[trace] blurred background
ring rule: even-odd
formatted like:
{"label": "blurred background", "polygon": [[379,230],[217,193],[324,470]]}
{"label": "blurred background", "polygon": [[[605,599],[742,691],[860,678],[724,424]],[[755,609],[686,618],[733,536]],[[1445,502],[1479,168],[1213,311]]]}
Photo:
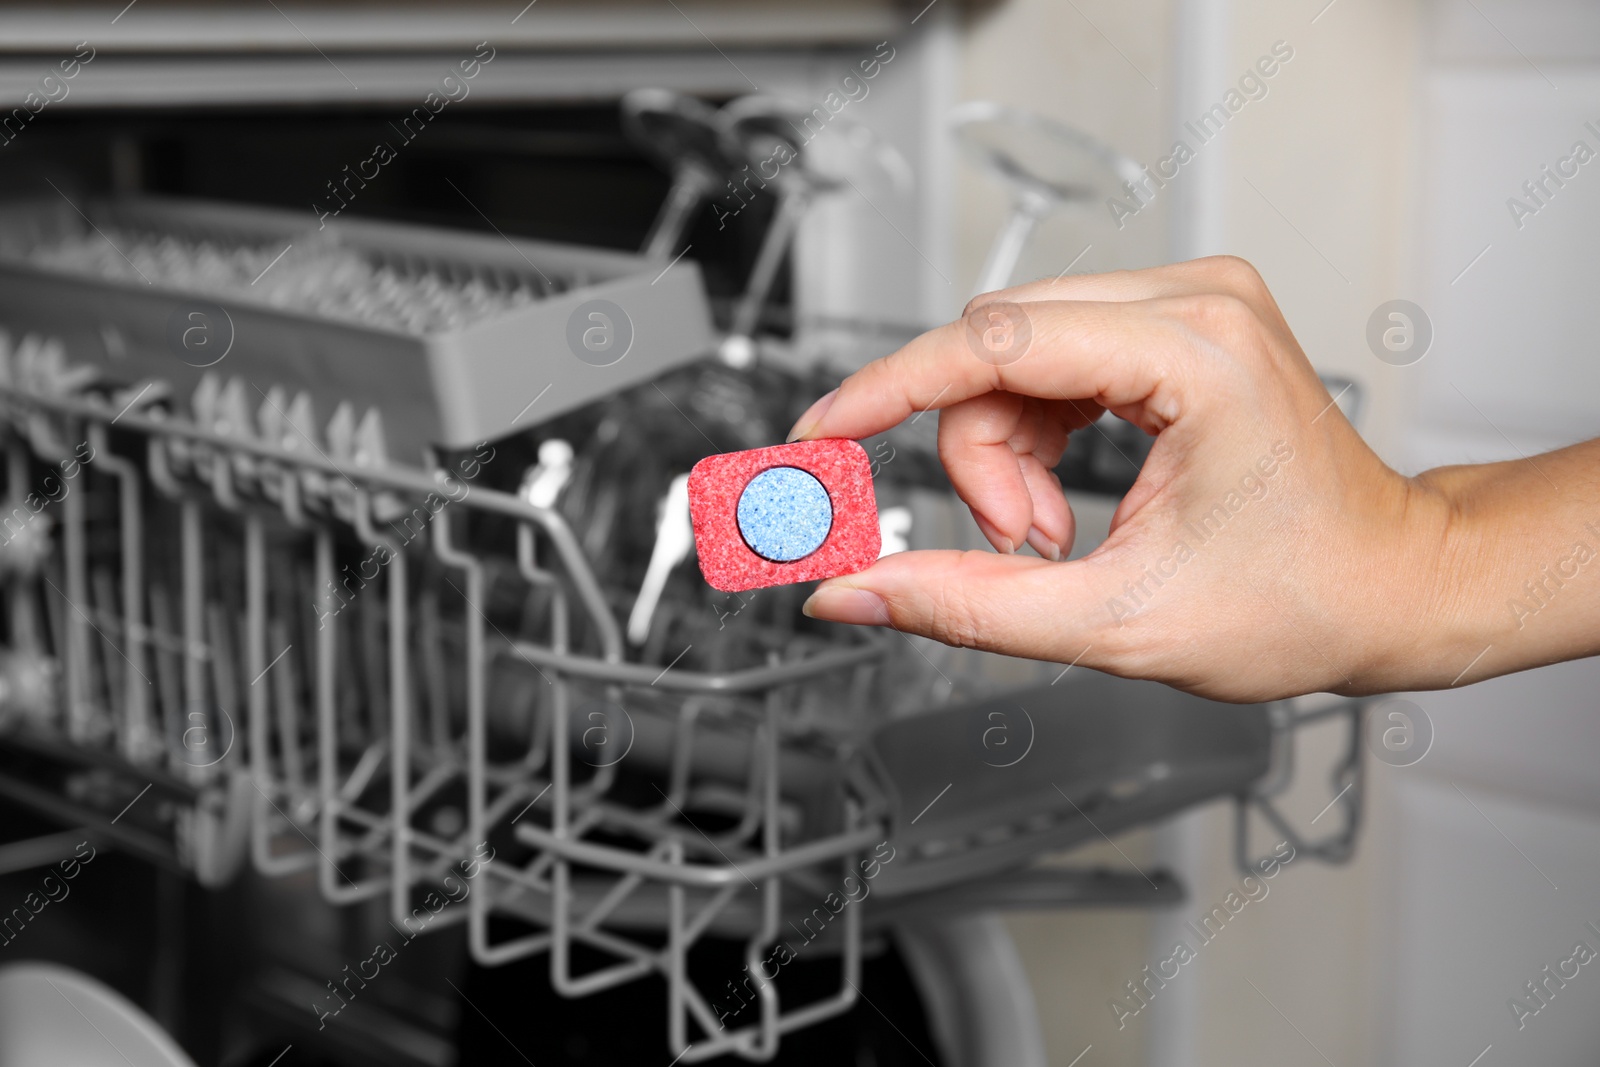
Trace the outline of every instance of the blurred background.
{"label": "blurred background", "polygon": [[[135,284],[96,233],[136,272],[180,254],[120,244],[159,226],[118,203],[138,197],[259,209],[260,246],[233,267],[270,280],[273,249],[391,241],[326,224],[397,223],[483,242],[460,252],[556,270],[531,241],[582,247],[555,288],[608,284],[640,346],[611,380],[559,353],[528,344],[506,358],[538,370],[495,407],[496,367],[435,362],[406,390],[324,368],[325,351],[291,330],[249,355],[256,379],[314,393],[320,427],[343,395],[384,409],[391,462],[421,468],[420,447],[499,437],[511,460],[483,485],[534,507],[558,506],[584,543],[619,621],[638,613],[661,540],[670,478],[703,453],[777,443],[793,415],[846,371],[957,315],[973,293],[1014,281],[1234,253],[1258,267],[1335,399],[1381,456],[1402,471],[1520,457],[1593,436],[1600,425],[1600,374],[1589,323],[1600,205],[1600,8],[1573,0],[935,0],[931,3],[639,0],[450,5],[400,2],[182,4],[140,0],[130,5],[10,4],[0,11],[0,251],[7,265],[0,320],[13,335],[66,336],[65,361],[115,368],[144,314],[118,295],[56,305],[21,274],[39,268]],[[1589,661],[1322,714],[1267,708],[1245,748],[1207,754],[1207,780],[1122,818],[1111,812],[970,872],[1069,871],[1040,905],[1012,888],[867,919],[865,995],[807,1055],[835,1062],[1101,1065],[1595,1063],[1600,977],[1549,978],[1600,925],[1600,664]],[[152,831],[180,840],[155,878],[110,818],[132,790],[92,803],[66,771],[40,785],[40,761],[71,759],[7,733],[0,907],[24,900],[63,829],[83,827],[110,858],[88,866],[73,903],[51,904],[0,957],[52,961],[94,976],[160,1022],[199,1063],[393,1062],[380,1016],[334,1043],[297,1015],[358,952],[259,967],[275,942],[332,943],[339,919],[296,927],[264,874],[200,876],[180,818]],[[870,738],[829,725],[840,767],[869,749],[891,799],[882,820],[909,855],[939,782],[914,797],[905,778],[934,728],[892,744],[891,725],[1032,688],[1081,716],[1030,763],[1133,751],[1104,732],[1114,718],[1154,741],[1127,763],[1183,778],[1189,745],[1151,692],[889,636],[906,678]],[[468,969],[458,944],[421,969],[455,975],[472,1007],[398,996],[390,1011],[428,1032],[402,1042],[417,1062],[668,1062],[659,985],[567,1001],[551,993],[546,957]],[[981,544],[932,464],[932,418],[870,443],[890,548]],[[1141,436],[1110,425],[1075,445],[1061,471],[1088,551],[1137,470]],[[1288,839],[1318,842],[1345,824],[1355,836],[1287,864],[1201,948],[1194,929],[1242,883],[1238,861]],[[722,637],[655,628],[622,659],[646,672],[606,683],[641,688],[687,642],[700,676],[783,660],[770,648],[697,663]],[[607,541],[594,501],[608,464],[652,481]],[[289,839],[329,804],[326,784],[273,814],[246,796],[244,805]],[[734,626],[686,563],[653,594]],[[248,732],[244,664],[207,704]],[[551,839],[523,835],[510,848],[543,893]],[[227,302],[204,261],[159,282]],[[278,267],[308,272],[292,302],[345,276],[291,256]],[[748,168],[786,140],[802,159],[751,183]],[[670,427],[682,445],[629,444],[615,427]],[[169,377],[140,367],[103,398],[144,405],[132,386]],[[1198,948],[1173,979],[1148,981],[1180,940]],[[609,1051],[601,1035],[637,1030],[649,1053]],[[37,655],[69,657],[62,610]],[[187,404],[201,377],[185,362],[167,392]],[[588,503],[557,494],[575,455]],[[546,807],[534,773],[502,795]],[[561,385],[532,416],[520,408],[547,378]],[[61,408],[60,440],[98,416]],[[243,794],[280,772],[240,766]],[[929,874],[917,891],[964,884],[964,874]],[[144,444],[106,437],[102,450],[138,456]],[[447,405],[456,379],[491,386]],[[27,683],[23,667],[7,667],[8,701]],[[595,409],[628,387],[646,400]],[[534,623],[516,640],[558,646]],[[440,839],[468,833],[434,811]],[[387,888],[401,869],[367,859]]]}

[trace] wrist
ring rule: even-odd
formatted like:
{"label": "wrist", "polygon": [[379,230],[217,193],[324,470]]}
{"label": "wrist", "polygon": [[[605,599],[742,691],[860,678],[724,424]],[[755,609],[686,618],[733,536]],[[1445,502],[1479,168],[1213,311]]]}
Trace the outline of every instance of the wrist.
{"label": "wrist", "polygon": [[1369,691],[1438,689],[1476,681],[1496,672],[1486,661],[1497,642],[1504,645],[1507,619],[1503,596],[1494,595],[1511,581],[1505,553],[1495,551],[1502,537],[1492,527],[1496,510],[1483,499],[1493,491],[1491,469],[1479,466],[1440,467],[1406,479],[1403,519],[1394,526],[1395,577],[1405,594],[1383,647],[1378,649]]}

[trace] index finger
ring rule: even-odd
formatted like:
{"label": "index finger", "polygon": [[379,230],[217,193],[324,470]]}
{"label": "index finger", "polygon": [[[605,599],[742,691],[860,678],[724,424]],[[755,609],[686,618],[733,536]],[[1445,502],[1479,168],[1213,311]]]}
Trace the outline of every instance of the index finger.
{"label": "index finger", "polygon": [[873,362],[846,378],[832,396],[823,398],[797,422],[791,440],[837,437],[860,438],[883,432],[917,412],[946,407],[997,389],[1048,400],[1092,401],[1110,409],[1152,408],[1158,422],[1169,423],[1177,416],[1177,368],[1172,357],[1181,342],[1179,328],[1162,300],[1127,302],[1043,301],[1024,304],[996,301],[973,308],[961,319],[923,334],[894,353]]}
{"label": "index finger", "polygon": [[1272,301],[1264,282],[1253,266],[1239,257],[1220,255],[1149,268],[1080,275],[1062,275],[1018,284],[1005,289],[979,295],[968,304],[967,310],[997,300],[1008,300],[1019,303],[1055,300],[1079,300],[1121,302],[1205,293],[1234,295],[1262,311]]}

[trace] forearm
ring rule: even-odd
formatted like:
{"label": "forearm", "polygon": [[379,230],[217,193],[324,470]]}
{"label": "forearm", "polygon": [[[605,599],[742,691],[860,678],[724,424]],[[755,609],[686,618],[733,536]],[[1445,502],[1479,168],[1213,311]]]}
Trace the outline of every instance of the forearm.
{"label": "forearm", "polygon": [[[1418,494],[1440,503],[1447,518],[1437,567],[1421,582],[1413,603],[1415,620],[1431,637],[1410,664],[1390,660],[1382,670],[1395,678],[1394,688],[1445,688],[1554,662],[1600,654],[1600,439],[1520,461],[1435,469],[1412,480]],[[1405,656],[1404,641],[1398,641],[1396,658]]]}

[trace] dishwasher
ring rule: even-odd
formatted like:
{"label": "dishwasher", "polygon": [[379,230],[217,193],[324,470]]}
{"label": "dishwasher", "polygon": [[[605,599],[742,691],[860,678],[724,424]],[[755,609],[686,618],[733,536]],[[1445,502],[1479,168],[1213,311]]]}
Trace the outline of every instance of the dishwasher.
{"label": "dishwasher", "polygon": [[[83,117],[44,152],[31,185],[0,203],[0,811],[0,884],[20,900],[46,867],[76,862],[78,909],[35,931],[28,908],[0,918],[5,947],[103,981],[202,1062],[355,1064],[815,1062],[1042,1064],[1036,1006],[997,914],[1008,909],[1173,905],[1184,898],[1174,875],[1032,862],[1219,798],[1238,805],[1238,863],[1251,865],[1250,811],[1305,853],[1335,863],[1350,854],[1361,814],[1360,702],[1230,706],[1058,664],[1036,683],[1000,685],[959,670],[921,639],[818,623],[799,614],[808,586],[715,594],[695,572],[680,479],[704,455],[772,444],[842,370],[797,354],[791,256],[813,203],[852,181],[816,162],[789,168],[729,236],[703,211],[806,110],[776,96],[699,95],[649,87],[595,104],[496,118],[493,152],[520,136],[558,152],[518,164],[560,172],[572,144],[632,176],[624,207],[587,204],[599,241],[557,205],[545,240],[507,233],[488,185],[454,188],[453,215],[414,198],[332,213],[219,195],[205,168],[172,164],[219,129],[216,116],[166,107]],[[1349,754],[1334,771],[1338,830],[1306,841],[1272,803],[1292,777],[1295,730],[1332,717],[1349,721]],[[950,495],[923,425],[869,443],[887,542],[903,545],[908,516]],[[1133,479],[1110,455],[1139,454],[1137,435],[1113,428],[1074,441],[1058,472],[1074,491],[1119,494]],[[1033,218],[1071,187],[1027,182],[991,136],[983,155],[1019,205],[984,273],[1004,279]],[[254,107],[227,116],[235,136],[293,145],[345,119]],[[1012,121],[1004,136],[1036,137],[1038,122],[967,108],[956,127]],[[70,163],[105,142],[107,180]],[[895,183],[895,158],[851,144]]]}

